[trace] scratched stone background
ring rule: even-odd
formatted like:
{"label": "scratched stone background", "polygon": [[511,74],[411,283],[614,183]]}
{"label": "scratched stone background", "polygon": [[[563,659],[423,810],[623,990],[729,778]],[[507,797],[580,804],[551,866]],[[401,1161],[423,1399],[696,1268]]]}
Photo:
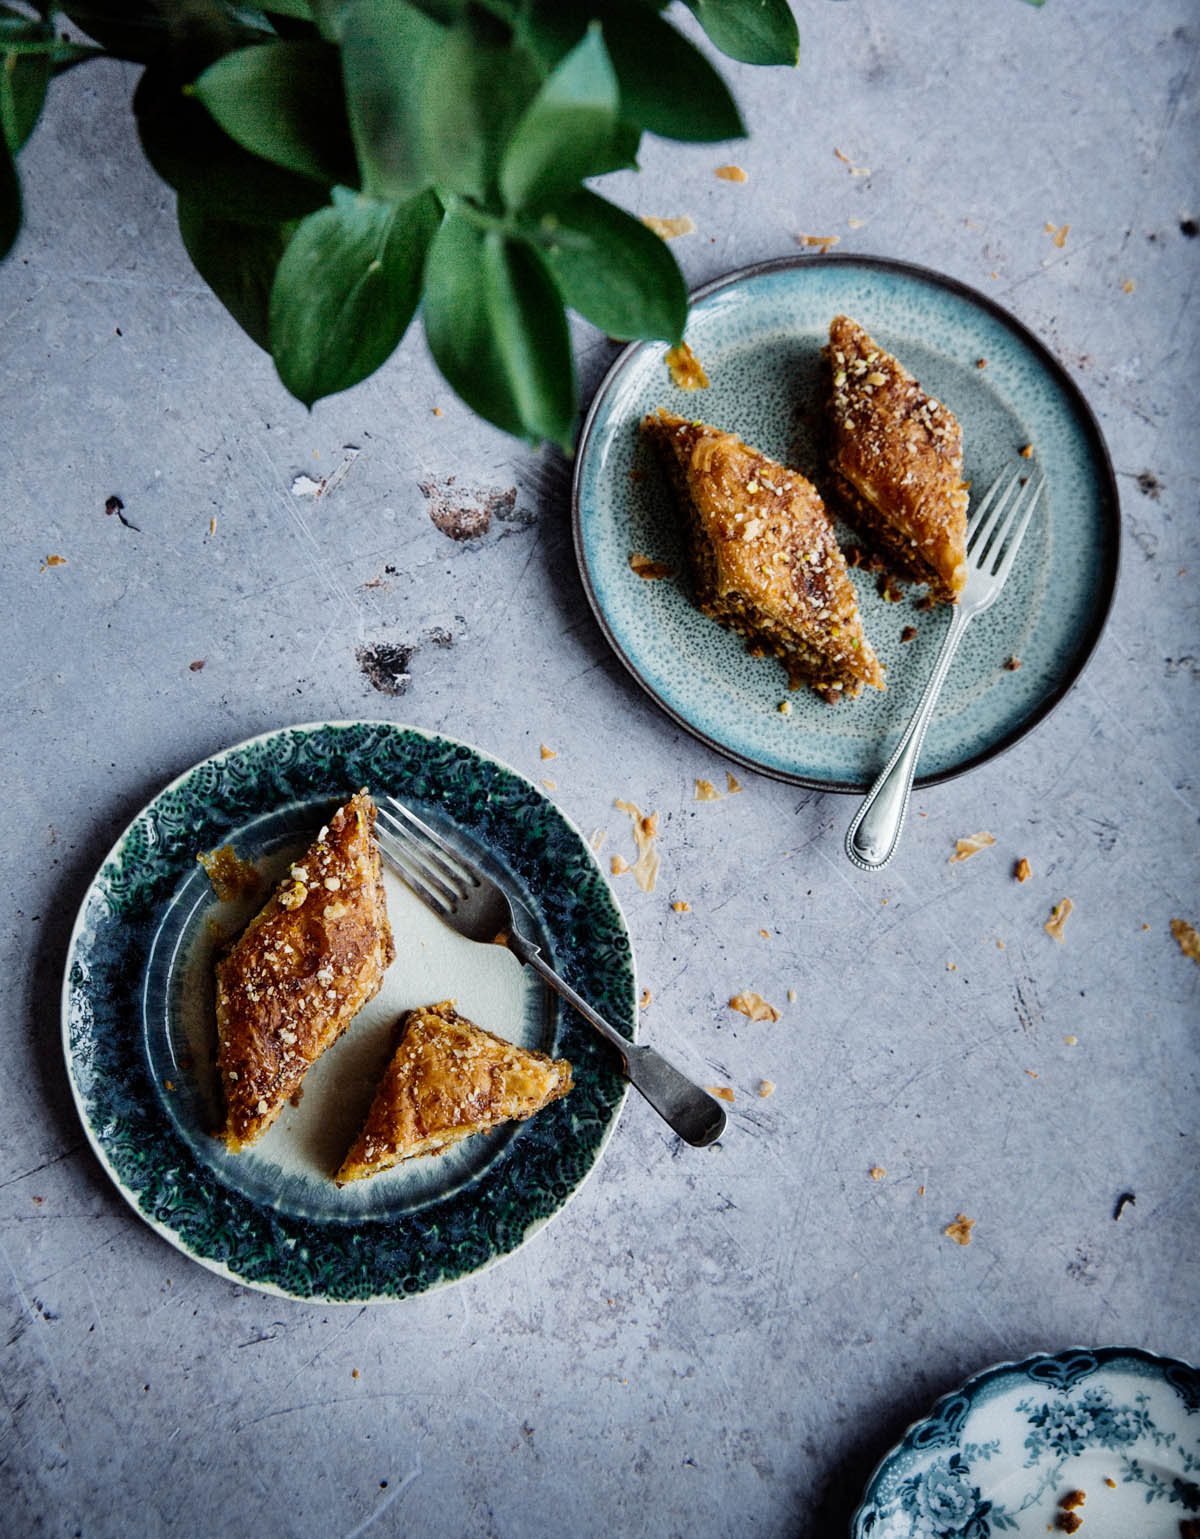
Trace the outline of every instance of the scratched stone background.
{"label": "scratched stone background", "polygon": [[[747,143],[687,147],[648,140],[641,173],[612,178],[612,194],[639,214],[692,215],[698,230],[673,245],[691,283],[795,250],[799,234],[932,266],[991,294],[1047,342],[1099,414],[1121,486],[1124,565],[1115,613],[1087,673],[1047,724],[998,761],[917,798],[900,857],[882,878],[855,873],[840,851],[852,802],[739,772],[743,794],[698,804],[695,778],[724,782],[725,764],[656,711],[610,652],[586,605],[571,553],[565,461],[523,448],[473,419],[438,381],[417,328],[376,378],[305,413],[193,274],[175,231],[172,197],[140,160],[128,110],[132,73],[93,65],[62,78],[23,160],[28,226],[0,278],[4,885],[0,964],[0,1487],[7,1535],[345,1535],[841,1535],[875,1461],[934,1398],[988,1363],[1075,1344],[1126,1343],[1200,1359],[1197,1029],[1200,971],[1171,936],[1172,918],[1200,925],[1197,867],[1197,528],[1198,14],[1186,0],[962,4],[813,0],[799,8],[804,53],[795,73],[726,66],[752,129]],[[576,822],[634,853],[614,796],[659,812],[663,873],[654,894],[614,877],[650,1000],[642,1030],[704,1082],[732,1086],[731,1129],[718,1150],[689,1152],[633,1097],[595,1174],[536,1241],[496,1269],[406,1304],[342,1310],[268,1297],[218,1278],[170,1248],[128,1210],[84,1142],[60,1061],[58,1003],[66,940],[86,884],[119,830],[164,782],[218,748],[289,722],[378,716],[460,736],[541,779],[540,743],[554,747],[555,799]],[[616,350],[582,324],[576,332],[585,402]],[[782,1005],[779,1023],[750,1023],[725,1002],[746,987]],[[997,846],[951,866],[955,838],[986,827]],[[1043,931],[1052,903],[1076,903],[1060,946]],[[942,1233],[960,1211],[976,1221],[969,1249]],[[730,160],[749,173],[741,186],[713,177]],[[115,493],[133,529],[103,511]]]}

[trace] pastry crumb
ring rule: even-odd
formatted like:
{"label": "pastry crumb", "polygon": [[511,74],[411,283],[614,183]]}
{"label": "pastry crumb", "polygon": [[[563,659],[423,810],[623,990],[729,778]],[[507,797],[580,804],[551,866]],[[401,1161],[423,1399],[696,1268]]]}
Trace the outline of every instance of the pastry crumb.
{"label": "pastry crumb", "polygon": [[976,360],[976,368],[983,371],[987,366],[987,359],[982,357]]}
{"label": "pastry crumb", "polygon": [[38,570],[44,571],[48,568],[63,566],[67,563],[67,558],[57,554],[48,554]]}
{"label": "pastry crumb", "polygon": [[759,933],[762,938],[767,939],[771,939],[771,932],[764,928],[760,928]]}
{"label": "pastry crumb", "polygon": [[1024,1072],[1027,1076],[1033,1079],[1037,1079],[1041,1076],[1036,1072],[1025,1068]]}
{"label": "pastry crumb", "polygon": [[755,1021],[769,1021],[774,1022],[780,1020],[780,1013],[759,994],[747,989],[729,999],[729,1007]]}
{"label": "pastry crumb", "polygon": [[679,388],[684,390],[709,389],[709,379],[702,365],[686,341],[677,346],[670,348],[664,356],[673,383]]}
{"label": "pastry crumb", "polygon": [[671,907],[673,911],[679,913],[688,912],[692,909],[690,903],[682,900],[672,902]]}
{"label": "pastry crumb", "polygon": [[742,785],[731,772],[727,772],[727,794],[733,794],[743,791]]}
{"label": "pastry crumb", "polygon": [[1021,457],[1027,459],[1031,459],[1034,453],[1033,444],[1025,444],[1019,451]]}
{"label": "pastry crumb", "polygon": [[594,853],[599,851],[607,838],[607,831],[602,829],[597,828],[593,832],[589,841],[591,849]]}
{"label": "pastry crumb", "polygon": [[633,866],[626,868],[632,870],[639,887],[646,892],[654,891],[661,862],[656,846],[658,814],[654,813],[643,815],[637,805],[621,799],[615,799],[614,804],[618,809],[626,812],[631,819],[638,856]]}
{"label": "pastry crumb", "polygon": [[207,874],[218,899],[224,902],[250,895],[258,891],[261,881],[260,873],[252,864],[239,857],[232,845],[225,845],[209,851],[201,852],[195,858]]}
{"label": "pastry crumb", "polygon": [[649,1007],[653,997],[649,988],[643,989],[643,991],[638,1003],[638,1007],[643,1010]]}
{"label": "pastry crumb", "polygon": [[793,708],[791,702],[785,699],[779,702],[777,708],[778,712],[783,715],[790,715]]}
{"label": "pastry crumb", "polygon": [[1003,666],[1006,671],[1014,672],[1019,671],[1022,665],[1021,660],[1014,655],[1010,655],[1005,662]]}
{"label": "pastry crumb", "polygon": [[1059,1508],[1065,1511],[1071,1511],[1086,1504],[1086,1493],[1080,1489],[1074,1489],[1062,1497],[1058,1503]]}
{"label": "pastry crumb", "polygon": [[615,854],[611,857],[610,866],[610,870],[613,875],[621,875],[627,873],[631,868],[629,864],[621,854]]}
{"label": "pastry crumb", "polygon": [[840,237],[836,235],[820,236],[801,234],[795,237],[795,241],[800,246],[817,249],[823,254],[827,252],[834,246],[840,243]]}
{"label": "pastry crumb", "polygon": [[707,802],[722,799],[722,795],[710,780],[697,778],[695,782],[694,800]]}
{"label": "pastry crumb", "polygon": [[886,1169],[880,1165],[875,1165],[870,1168],[868,1173],[871,1179],[876,1182],[882,1181],[886,1175]]}
{"label": "pastry crumb", "polygon": [[1200,935],[1192,925],[1181,919],[1171,919],[1170,924],[1171,933],[1178,943],[1183,954],[1200,964]]}
{"label": "pastry crumb", "polygon": [[905,643],[913,641],[919,635],[919,631],[917,627],[913,625],[907,625],[903,629],[900,635],[900,642]]}
{"label": "pastry crumb", "polygon": [[629,556],[629,566],[637,576],[646,580],[660,580],[674,576],[674,570],[669,564],[655,560],[641,553],[634,552]]}
{"label": "pastry crumb", "polygon": [[867,168],[856,165],[850,157],[838,147],[834,147],[834,155],[846,165],[851,176],[870,176],[871,171]]}
{"label": "pastry crumb", "polygon": [[665,240],[696,232],[697,227],[689,215],[662,218],[654,216],[642,216],[642,223]]}
{"label": "pastry crumb", "polygon": [[993,835],[989,831],[984,830],[956,841],[956,853],[950,857],[948,863],[958,863],[966,860],[984,848],[995,845],[996,841]]}
{"label": "pastry crumb", "polygon": [[795,1003],[797,999],[797,992],[794,987],[787,990],[787,998],[790,1003]]}
{"label": "pastry crumb", "polygon": [[1018,883],[1023,883],[1031,877],[1031,869],[1030,864],[1027,858],[1022,857],[1015,863],[1013,875]]}
{"label": "pastry crumb", "polygon": [[976,1221],[967,1217],[965,1214],[959,1213],[954,1222],[947,1226],[943,1232],[961,1246],[969,1246],[972,1242],[972,1231],[975,1225]]}
{"label": "pastry crumb", "polygon": [[548,790],[553,791],[557,789],[557,782],[553,780],[543,778],[541,784]]}
{"label": "pastry crumb", "polygon": [[721,1100],[732,1103],[735,1099],[734,1091],[729,1086],[721,1086],[712,1085],[703,1087],[709,1094]]}
{"label": "pastry crumb", "polygon": [[1064,1044],[1072,1047],[1078,1045],[1078,1037],[1072,1033],[1063,1037]]}
{"label": "pastry crumb", "polygon": [[767,1078],[760,1081],[758,1089],[758,1095],[762,1098],[766,1098],[773,1094],[776,1088],[775,1083]]}
{"label": "pastry crumb", "polygon": [[558,756],[556,751],[550,748],[544,743],[540,745],[540,756],[542,760],[547,760],[555,758]]}
{"label": "pastry crumb", "polygon": [[1122,289],[1125,294],[1132,294],[1136,289],[1136,281],[1131,278],[1127,278],[1122,284]]}
{"label": "pastry crumb", "polygon": [[734,164],[718,166],[713,174],[720,179],[737,183],[745,183],[748,179],[748,175],[744,169]]}
{"label": "pastry crumb", "polygon": [[1074,908],[1073,901],[1065,897],[1060,903],[1054,906],[1051,917],[1046,923],[1044,928],[1059,944],[1064,943],[1065,937],[1064,933],[1067,920]]}
{"label": "pastry crumb", "polygon": [[1055,247],[1060,249],[1064,247],[1071,226],[1067,224],[1056,226],[1047,220],[1044,227],[1044,232],[1052,236]]}
{"label": "pastry crumb", "polygon": [[1060,1532],[1071,1534],[1075,1533],[1082,1527],[1083,1521],[1079,1514],[1072,1510],[1062,1510],[1056,1515],[1055,1529]]}

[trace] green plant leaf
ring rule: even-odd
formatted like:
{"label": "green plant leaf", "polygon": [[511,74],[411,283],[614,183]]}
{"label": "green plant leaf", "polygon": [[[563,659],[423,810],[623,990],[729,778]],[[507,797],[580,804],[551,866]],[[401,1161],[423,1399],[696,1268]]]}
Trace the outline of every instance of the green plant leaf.
{"label": "green plant leaf", "polygon": [[595,24],[549,76],[516,126],[504,152],[499,173],[500,188],[507,206],[521,210],[573,190],[584,178],[629,165],[620,136],[618,83],[598,28]]}
{"label": "green plant leaf", "polygon": [[429,252],[423,309],[427,341],[436,363],[451,387],[474,411],[503,430],[533,441],[548,439],[568,450],[576,409],[576,384],[566,319],[556,287],[534,250],[499,229],[484,227],[460,207],[449,212]]}
{"label": "green plant leaf", "polygon": [[683,0],[699,21],[709,39],[721,52],[738,61],[758,65],[796,65],[799,52],[799,36],[795,17],[787,0]]}
{"label": "green plant leaf", "polygon": [[215,217],[182,196],[178,200],[177,214],[181,237],[194,266],[238,324],[263,350],[269,350],[269,300],[276,269],[295,227],[293,223],[274,225],[242,223]]}
{"label": "green plant leaf", "polygon": [[12,155],[3,136],[0,136],[0,262],[6,257],[15,242],[20,230],[22,215],[20,185]]}
{"label": "green plant leaf", "polygon": [[9,150],[15,155],[29,137],[40,115],[51,73],[51,52],[46,51],[38,53],[9,53],[0,58],[0,128]]}
{"label": "green plant leaf", "polygon": [[275,224],[303,216],[327,202],[329,189],[308,176],[271,164],[242,148],[221,129],[198,99],[185,96],[179,75],[163,64],[146,68],[134,95],[134,109],[143,150],[154,169],[176,191],[207,212],[236,222]]}
{"label": "green plant leaf", "polygon": [[673,342],[681,341],[689,308],[685,281],[665,241],[637,219],[591,191],[581,189],[556,204],[530,232],[565,302],[611,337],[620,340],[659,338]]}
{"label": "green plant leaf", "polygon": [[405,199],[431,184],[434,178],[425,147],[424,118],[424,82],[444,30],[415,7],[398,0],[362,0],[338,13],[347,107],[365,192],[381,199]]}
{"label": "green plant leaf", "polygon": [[201,74],[192,89],[229,136],[253,154],[329,185],[336,182],[352,186],[357,180],[357,168],[346,114],[338,50],[327,42],[279,41],[242,48],[226,55]]}
{"label": "green plant leaf", "polygon": [[604,13],[603,34],[620,83],[622,116],[647,130],[669,138],[699,142],[712,142],[744,136],[745,129],[730,91],[708,59],[670,24],[636,0],[611,0]]}
{"label": "green plant leaf", "polygon": [[306,405],[358,383],[380,366],[400,342],[417,308],[426,253],[441,218],[441,207],[431,192],[422,193],[397,207],[337,188],[332,206],[309,216],[296,229],[276,271],[269,309],[270,346],[284,386]]}

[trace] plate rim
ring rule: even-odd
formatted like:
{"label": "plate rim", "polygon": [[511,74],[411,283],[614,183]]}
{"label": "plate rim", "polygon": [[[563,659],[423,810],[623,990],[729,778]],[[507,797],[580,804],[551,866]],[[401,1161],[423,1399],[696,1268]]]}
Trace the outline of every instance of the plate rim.
{"label": "plate rim", "polygon": [[[1111,456],[1096,414],[1081,389],[1043,341],[1028,326],[990,296],[955,277],[923,265],[872,254],[792,254],[750,264],[705,282],[688,292],[689,319],[694,306],[721,291],[773,273],[816,268],[861,267],[890,273],[941,288],[984,310],[1027,347],[1065,393],[1085,432],[1105,495],[1100,502],[1112,515],[1106,518],[1106,591],[1083,638],[1084,648],[1077,667],[1042,698],[1024,720],[999,739],[956,764],[914,777],[913,790],[922,790],[959,777],[1006,753],[1046,720],[1080,680],[1093,658],[1112,612],[1121,571],[1121,524],[1119,489]],[[631,341],[618,353],[595,390],[576,443],[571,486],[571,523],[576,564],[590,609],[614,654],[655,705],[684,730],[720,755],[769,778],[808,789],[861,796],[872,784],[795,772],[764,763],[714,738],[673,707],[645,678],[617,638],[597,596],[587,563],[582,530],[581,479],[604,402],[641,351],[661,346],[661,339]]]}
{"label": "plate rim", "polygon": [[[542,792],[527,775],[497,756],[449,734],[384,718],[355,717],[284,724],[252,735],[207,754],[158,787],[145,803],[129,818],[92,872],[75,914],[65,951],[60,994],[60,1029],[64,1066],[73,1102],[87,1142],[108,1178],[139,1220],[186,1257],[230,1282],[265,1294],[323,1307],[397,1303],[432,1293],[479,1275],[520,1251],[575,1197],[595,1171],[620,1119],[629,1094],[629,1082],[623,1079],[586,1169],[552,1210],[536,1216],[524,1226],[520,1239],[506,1250],[494,1246],[485,1261],[449,1275],[445,1271],[434,1281],[410,1293],[399,1287],[391,1292],[340,1296],[316,1289],[303,1293],[270,1279],[243,1275],[225,1262],[190,1245],[182,1234],[142,1207],[136,1191],[126,1184],[90,1119],[76,1074],[71,1044],[72,970],[99,879],[119,854],[141,819],[159,802],[204,767],[289,734],[312,735],[329,729],[364,728],[414,736],[468,751],[474,758],[496,766],[529,788],[561,820],[591,861],[612,905],[615,920],[628,945],[631,1008],[628,1020],[634,1042],[638,1033],[636,959],[627,920],[583,832],[567,812]],[[234,1193],[240,1202],[262,1214],[267,1207],[241,1192]],[[141,994],[147,957],[142,957],[134,993]],[[371,1220],[369,1225],[402,1222],[411,1214],[394,1219]]]}
{"label": "plate rim", "polygon": [[934,1399],[924,1414],[911,1421],[875,1464],[863,1486],[863,1494],[850,1519],[850,1539],[862,1539],[861,1523],[877,1483],[889,1465],[903,1452],[913,1435],[922,1427],[935,1421],[939,1408],[962,1396],[972,1399],[980,1389],[998,1379],[1025,1373],[1037,1363],[1063,1362],[1079,1355],[1095,1357],[1102,1371],[1122,1357],[1137,1360],[1159,1371],[1159,1376],[1165,1381],[1167,1368],[1178,1367],[1192,1374],[1200,1374],[1200,1370],[1185,1360],[1137,1346],[1115,1344],[1099,1346],[1072,1345],[1055,1351],[1038,1351],[1018,1359],[998,1361],[978,1370]]}

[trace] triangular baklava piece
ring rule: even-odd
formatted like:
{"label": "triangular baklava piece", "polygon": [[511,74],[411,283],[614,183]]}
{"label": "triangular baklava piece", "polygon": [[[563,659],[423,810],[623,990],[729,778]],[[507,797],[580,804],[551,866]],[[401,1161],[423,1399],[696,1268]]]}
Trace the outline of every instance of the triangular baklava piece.
{"label": "triangular baklava piece", "polygon": [[338,1184],[369,1177],[416,1156],[439,1153],[471,1135],[512,1120],[523,1120],[569,1091],[573,1083],[570,1063],[510,1044],[458,1014],[452,1000],[409,1011],[399,1022],[397,1046],[381,1080],[363,1127],[334,1178]]}
{"label": "triangular baklava piece", "polygon": [[895,358],[878,346],[856,322],[841,314],[832,321],[827,352],[832,371],[832,470],[845,515],[877,548],[897,575],[926,583],[934,600],[953,602],[967,579],[965,539],[968,490],[962,479],[962,428],[947,407],[928,395]]}
{"label": "triangular baklava piece", "polygon": [[696,600],[702,611],[747,640],[753,653],[772,653],[784,663],[792,688],[807,684],[830,701],[859,694],[864,684],[884,689],[883,672],[862,628],[854,589],[831,522],[817,489],[804,477],[744,444],[736,435],[659,410],[643,419],[642,428],[666,469],[688,528],[690,562]]}
{"label": "triangular baklava piece", "polygon": [[306,854],[294,863],[263,909],[217,965],[218,1072],[227,1112],[221,1137],[233,1153],[259,1139],[299,1089],[307,1069],[334,1043],[365,1003],[375,995],[395,954],[386,908],[379,851],[374,838],[375,805],[364,789],[336,812]]}

